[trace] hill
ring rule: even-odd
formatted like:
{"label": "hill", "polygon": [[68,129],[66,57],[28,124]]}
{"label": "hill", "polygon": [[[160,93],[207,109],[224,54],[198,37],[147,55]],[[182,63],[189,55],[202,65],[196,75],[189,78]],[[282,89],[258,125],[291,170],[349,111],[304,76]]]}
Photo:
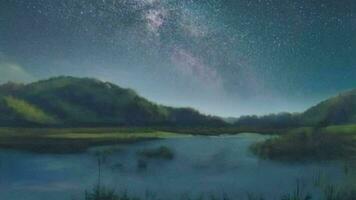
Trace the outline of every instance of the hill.
{"label": "hill", "polygon": [[291,128],[303,126],[324,126],[333,125],[352,124],[356,123],[356,90],[352,90],[347,92],[342,93],[337,96],[325,100],[301,113],[285,113],[273,114],[262,116],[243,116],[238,119],[234,124],[236,126],[243,127],[266,128]]}
{"label": "hill", "polygon": [[204,115],[193,109],[189,108],[175,108],[159,105],[149,101],[139,95],[131,89],[125,89],[111,83],[89,78],[79,78],[62,76],[27,84],[22,84],[8,83],[0,86],[0,126],[64,126],[68,127],[91,126],[221,126],[225,124],[220,118]]}
{"label": "hill", "polygon": [[303,123],[307,125],[332,125],[349,124],[356,123],[356,90],[352,90],[347,92],[342,93],[337,96],[328,99],[314,106],[302,113],[300,117]]}

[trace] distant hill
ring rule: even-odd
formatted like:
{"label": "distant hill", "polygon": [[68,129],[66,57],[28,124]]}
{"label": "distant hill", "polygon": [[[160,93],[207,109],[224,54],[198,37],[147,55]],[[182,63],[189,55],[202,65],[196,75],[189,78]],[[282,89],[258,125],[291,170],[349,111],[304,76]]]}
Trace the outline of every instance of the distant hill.
{"label": "distant hill", "polygon": [[243,116],[239,118],[232,118],[224,119],[212,116],[204,115],[191,108],[175,108],[156,104],[140,96],[132,90],[123,88],[111,83],[89,78],[78,78],[65,76],[61,76],[28,84],[7,83],[0,86],[0,126],[60,126],[68,127],[91,126],[178,126],[195,127],[202,126],[206,127],[229,126],[232,122],[234,127],[265,129],[270,128],[286,128],[304,126],[320,126],[346,124],[356,123],[356,90],[352,90],[326,100],[301,113],[285,113],[273,114],[262,116]]}
{"label": "distant hill", "polygon": [[328,99],[314,106],[302,113],[300,117],[303,124],[312,125],[334,125],[345,124],[356,123],[356,90],[352,90],[347,92],[342,93],[337,96]]}
{"label": "distant hill", "polygon": [[223,118],[222,118],[226,123],[231,124],[235,123],[239,118],[235,117],[225,117]]}
{"label": "distant hill", "polygon": [[226,124],[220,118],[204,115],[193,109],[189,108],[174,108],[155,104],[140,96],[130,89],[125,89],[111,83],[89,78],[79,78],[62,76],[27,84],[22,84],[8,83],[0,86],[0,126],[103,126],[222,126]]}
{"label": "distant hill", "polygon": [[239,118],[234,124],[236,126],[243,127],[266,128],[286,128],[304,126],[325,126],[330,125],[351,124],[356,123],[356,90],[352,90],[347,92],[342,93],[337,96],[328,99],[308,109],[304,112],[291,114],[292,113],[285,113],[273,114],[262,116],[244,116]]}

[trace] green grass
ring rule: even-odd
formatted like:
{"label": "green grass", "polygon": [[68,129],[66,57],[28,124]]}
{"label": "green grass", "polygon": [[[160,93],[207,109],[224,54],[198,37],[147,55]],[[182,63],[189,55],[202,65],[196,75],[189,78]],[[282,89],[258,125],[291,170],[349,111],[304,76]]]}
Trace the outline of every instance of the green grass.
{"label": "green grass", "polygon": [[356,136],[356,124],[352,124],[350,125],[346,125],[330,126],[325,128],[325,131],[329,133],[345,134],[349,134],[354,135]]}
{"label": "green grass", "polygon": [[210,135],[233,134],[244,132],[278,133],[279,137],[268,140],[253,147],[254,152],[262,156],[273,158],[284,157],[292,159],[296,157],[300,159],[320,156],[326,160],[328,156],[322,157],[322,151],[325,150],[325,154],[329,154],[333,156],[341,156],[340,146],[346,146],[341,144],[348,144],[356,138],[356,125],[345,125],[343,126],[332,126],[321,129],[324,134],[314,134],[315,130],[310,127],[302,127],[290,130],[251,130],[247,131],[242,128],[227,127],[223,128],[148,128],[113,128],[109,127],[105,128],[0,128],[0,148],[24,150],[42,153],[73,153],[82,152],[93,146],[107,145],[134,142],[151,139],[158,139],[188,137],[192,135]]}
{"label": "green grass", "polygon": [[84,152],[89,148],[94,146],[109,145],[114,144],[135,142],[144,140],[155,139],[189,137],[190,135],[177,134],[170,132],[151,129],[129,128],[82,128],[60,129],[34,128],[0,128],[0,148],[23,150],[41,153],[73,153]]}
{"label": "green grass", "polygon": [[138,127],[123,128],[115,127],[93,128],[8,128],[4,128],[0,128],[0,148],[23,150],[41,153],[74,153],[83,152],[93,146],[108,145],[122,143],[127,143],[153,139],[180,138],[190,137],[193,135],[211,135],[236,134],[246,132],[253,132],[272,133],[278,131],[270,130],[246,130],[242,128],[229,127],[219,128],[207,128],[205,127],[197,128],[159,127],[144,128]]}
{"label": "green grass", "polygon": [[55,139],[66,139],[81,140],[86,139],[90,140],[94,139],[99,140],[123,140],[135,138],[162,138],[160,139],[167,138],[178,137],[182,137],[182,135],[175,134],[175,133],[159,131],[151,131],[153,132],[149,132],[127,133],[120,132],[100,133],[67,133],[53,134],[49,134],[41,137],[43,137]]}
{"label": "green grass", "polygon": [[6,103],[7,106],[14,111],[18,115],[29,121],[34,122],[40,124],[54,124],[58,121],[51,116],[47,114],[40,109],[33,105],[32,105],[25,101],[9,96],[5,96],[4,99]]}
{"label": "green grass", "polygon": [[354,159],[356,156],[356,125],[345,125],[341,126],[333,126],[322,128],[316,128],[304,127],[291,130],[286,133],[274,138],[255,144],[251,148],[254,153],[264,158],[278,160],[298,161],[301,160],[323,160],[346,159]]}

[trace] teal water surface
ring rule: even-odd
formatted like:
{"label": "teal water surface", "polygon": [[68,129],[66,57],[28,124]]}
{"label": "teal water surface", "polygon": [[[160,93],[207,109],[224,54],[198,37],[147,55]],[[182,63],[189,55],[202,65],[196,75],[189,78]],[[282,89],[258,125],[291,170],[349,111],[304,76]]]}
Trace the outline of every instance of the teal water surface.
{"label": "teal water surface", "polygon": [[[325,175],[325,179],[333,183],[338,183],[344,179],[344,170],[341,162],[320,162],[286,163],[262,160],[253,155],[249,150],[249,146],[268,137],[256,134],[240,134],[236,136],[202,137],[204,136],[139,142],[135,144],[96,148],[92,149],[85,153],[79,154],[56,155],[50,154],[38,154],[9,150],[0,150],[0,199],[15,200],[59,200],[82,199],[84,191],[91,188],[98,183],[98,156],[101,161],[101,173],[100,178],[101,184],[119,191],[126,191],[132,195],[141,197],[156,196],[162,199],[179,199],[183,196],[206,196],[213,195],[217,196],[226,195],[245,199],[248,193],[274,198],[293,191],[298,183],[303,190],[318,193],[314,186],[316,176]],[[162,146],[166,146],[174,152],[174,158],[170,160],[149,158],[142,158],[136,153],[143,150],[155,148]]]}

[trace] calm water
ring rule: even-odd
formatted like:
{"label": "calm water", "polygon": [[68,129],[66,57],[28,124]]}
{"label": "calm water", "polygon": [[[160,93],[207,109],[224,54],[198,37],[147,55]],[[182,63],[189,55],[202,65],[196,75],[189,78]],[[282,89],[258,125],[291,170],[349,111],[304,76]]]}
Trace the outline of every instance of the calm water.
{"label": "calm water", "polygon": [[[155,195],[162,198],[174,196],[178,199],[184,195],[195,196],[203,194],[208,195],[212,194],[217,195],[226,194],[230,196],[245,198],[247,193],[263,194],[267,196],[274,197],[293,191],[299,181],[305,190],[311,190],[315,177],[321,174],[331,182],[340,182],[344,176],[344,168],[342,163],[296,163],[290,164],[267,161],[258,159],[248,151],[249,145],[266,137],[255,134],[242,134],[237,136],[205,137],[198,137],[149,141],[123,146],[115,146],[110,154],[106,154],[101,177],[103,184],[114,188],[118,191],[125,191],[136,196],[150,196]],[[5,150],[0,150],[0,199],[15,200],[59,200],[82,199],[84,190],[92,188],[98,181],[98,170],[97,153],[103,149],[92,149],[84,154],[60,155],[47,155]],[[138,164],[139,157],[136,152],[144,149],[158,147],[164,145],[174,150],[175,158],[171,160],[159,160],[155,159],[147,160],[147,169],[139,169]]]}

